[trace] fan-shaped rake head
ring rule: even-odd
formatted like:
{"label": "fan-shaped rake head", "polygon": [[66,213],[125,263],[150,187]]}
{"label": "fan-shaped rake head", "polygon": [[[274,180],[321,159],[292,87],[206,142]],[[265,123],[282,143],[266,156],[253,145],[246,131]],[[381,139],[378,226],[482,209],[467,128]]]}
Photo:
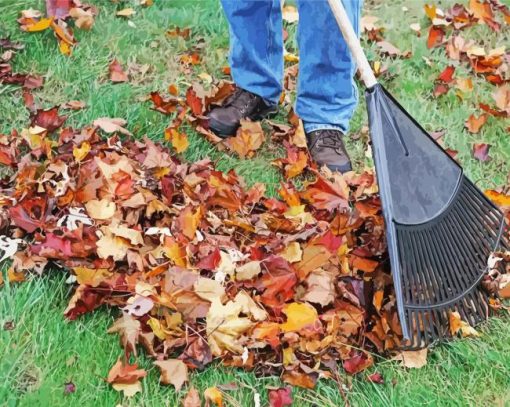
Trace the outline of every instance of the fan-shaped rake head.
{"label": "fan-shaped rake head", "polygon": [[432,221],[419,225],[395,225],[398,245],[397,249],[401,271],[401,283],[405,319],[412,335],[407,345],[411,348],[421,347],[443,338],[450,336],[449,319],[450,312],[457,311],[463,320],[474,326],[488,317],[487,294],[481,291],[479,284],[487,269],[487,261],[492,252],[496,250],[502,234],[504,222],[502,213],[464,176],[460,186],[449,207]]}
{"label": "fan-shaped rake head", "polygon": [[367,101],[376,169],[386,226],[388,247],[400,320],[404,337],[407,341],[406,347],[415,348],[430,344],[436,340],[449,336],[449,313],[456,310],[464,321],[474,325],[488,316],[486,297],[480,290],[479,285],[487,269],[487,263],[491,253],[497,249],[503,232],[504,216],[490,200],[464,176],[462,169],[439,145],[398,103],[381,85],[377,85],[367,91]]}

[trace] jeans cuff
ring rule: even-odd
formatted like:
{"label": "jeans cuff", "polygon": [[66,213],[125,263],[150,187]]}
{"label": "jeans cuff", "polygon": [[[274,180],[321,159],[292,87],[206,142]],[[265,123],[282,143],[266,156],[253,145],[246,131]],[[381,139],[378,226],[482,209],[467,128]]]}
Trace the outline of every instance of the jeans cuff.
{"label": "jeans cuff", "polygon": [[306,134],[319,130],[338,130],[342,132],[344,134],[346,133],[346,129],[341,126],[338,125],[328,124],[308,123],[304,123],[304,129]]}

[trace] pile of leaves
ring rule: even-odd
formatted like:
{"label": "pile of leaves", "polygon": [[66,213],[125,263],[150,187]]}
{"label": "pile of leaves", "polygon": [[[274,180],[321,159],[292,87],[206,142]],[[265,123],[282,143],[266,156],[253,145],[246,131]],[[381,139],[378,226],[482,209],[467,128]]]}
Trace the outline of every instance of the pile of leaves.
{"label": "pile of leaves", "polygon": [[[188,369],[202,369],[218,357],[226,365],[253,370],[258,374],[280,374],[285,382],[312,389],[319,378],[336,377],[336,361],[341,361],[346,372],[356,374],[373,364],[371,352],[386,352],[400,346],[401,337],[384,238],[384,226],[373,173],[322,174],[315,171],[315,178],[298,191],[290,182],[280,185],[281,200],[265,197],[262,183],[248,188],[234,172],[221,173],[207,160],[189,164],[180,162],[169,150],[149,140],[121,139],[119,134],[129,135],[122,120],[103,118],[82,129],[63,127],[66,119],[54,108],[33,113],[30,127],[0,137],[1,155],[14,174],[0,181],[2,248],[14,261],[8,272],[9,281],[23,281],[28,271],[41,274],[56,265],[70,270],[77,287],[64,314],[70,321],[105,304],[119,308],[123,314],[108,331],[119,334],[125,356],[112,369],[107,380],[128,395],[136,393],[146,372],[128,361],[143,347],[161,370],[161,382],[174,384],[178,390],[187,379]],[[500,274],[491,279],[493,285],[502,281]],[[503,306],[493,298],[494,308]],[[509,198],[493,190],[500,199]]]}

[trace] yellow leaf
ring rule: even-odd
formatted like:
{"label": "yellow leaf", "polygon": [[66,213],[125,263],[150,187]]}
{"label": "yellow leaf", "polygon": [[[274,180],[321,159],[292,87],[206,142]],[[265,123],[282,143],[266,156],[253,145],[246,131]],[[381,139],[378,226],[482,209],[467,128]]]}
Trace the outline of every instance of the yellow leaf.
{"label": "yellow leaf", "polygon": [[91,148],[90,144],[86,141],[84,141],[81,145],[80,147],[74,147],[73,152],[73,156],[75,157],[76,161],[80,162],[87,156],[91,149]]}
{"label": "yellow leaf", "polygon": [[286,332],[298,331],[308,325],[315,323],[318,319],[318,313],[314,307],[306,303],[295,303],[288,304],[283,308],[283,312],[287,315],[287,321],[280,325],[281,329]]}
{"label": "yellow leaf", "polygon": [[290,53],[286,51],[284,53],[284,60],[287,62],[296,63],[294,62],[299,62],[299,58],[297,55]]}
{"label": "yellow leaf", "polygon": [[165,131],[165,135],[166,139],[170,141],[173,147],[177,153],[181,153],[187,150],[189,146],[189,142],[186,134],[178,131],[176,129],[170,128]]}
{"label": "yellow leaf", "polygon": [[217,297],[212,302],[206,317],[206,331],[209,345],[214,356],[220,356],[227,351],[239,354],[243,353],[243,347],[239,341],[241,336],[255,324],[248,318],[243,318],[239,316],[243,309],[243,305],[234,301],[230,301],[223,305]]}
{"label": "yellow leaf", "polygon": [[66,41],[60,40],[59,41],[59,49],[62,54],[68,56],[70,56],[72,52],[72,48],[70,44],[69,45]]}
{"label": "yellow leaf", "polygon": [[164,250],[165,255],[177,266],[186,267],[187,262],[186,259],[186,252],[184,248],[180,246],[177,242],[173,241],[165,245]]}
{"label": "yellow leaf", "polygon": [[292,365],[297,359],[294,353],[294,350],[290,347],[283,349],[283,362],[284,366]]}
{"label": "yellow leaf", "polygon": [[222,398],[222,394],[220,390],[216,387],[210,387],[205,390],[204,395],[205,398],[207,402],[211,402],[215,404],[216,407],[222,407],[223,405]]}
{"label": "yellow leaf", "polygon": [[167,335],[160,321],[157,319],[150,317],[150,318],[147,322],[147,323],[151,328],[154,334],[161,340],[165,340]]}
{"label": "yellow leaf", "polygon": [[78,284],[88,285],[92,287],[96,287],[102,282],[113,275],[113,273],[107,269],[94,269],[83,267],[76,267],[72,269],[76,276]]}
{"label": "yellow leaf", "polygon": [[124,259],[127,255],[127,251],[131,246],[123,239],[114,235],[110,232],[106,231],[105,235],[100,238],[96,243],[98,256],[103,259],[107,259],[111,255],[114,261],[119,261]]}
{"label": "yellow leaf", "polygon": [[42,19],[35,23],[30,25],[25,26],[25,30],[29,32],[37,32],[45,30],[49,28],[53,20],[52,18],[42,18]]}
{"label": "yellow leaf", "polygon": [[466,322],[462,320],[460,314],[457,312],[450,312],[449,317],[450,329],[451,335],[455,335],[460,332],[462,337],[467,337],[471,336],[475,337],[479,337],[481,335],[477,331]]}
{"label": "yellow leaf", "polygon": [[303,254],[303,252],[298,242],[292,242],[286,247],[284,251],[279,254],[282,257],[288,261],[288,262],[293,263],[301,261]]}
{"label": "yellow leaf", "polygon": [[106,199],[102,199],[100,200],[92,200],[86,203],[85,205],[88,215],[92,218],[98,220],[104,220],[111,219],[115,213],[116,209],[116,204]]}

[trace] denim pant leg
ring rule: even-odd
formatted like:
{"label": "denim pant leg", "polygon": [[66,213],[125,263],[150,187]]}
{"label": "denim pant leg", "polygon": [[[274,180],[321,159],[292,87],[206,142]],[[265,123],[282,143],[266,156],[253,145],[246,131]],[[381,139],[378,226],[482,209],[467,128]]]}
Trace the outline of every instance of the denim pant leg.
{"label": "denim pant leg", "polygon": [[[356,85],[353,79],[356,69],[355,63],[338,27],[327,0],[298,0],[299,19],[298,38],[300,53],[300,58],[298,86],[298,97],[296,105],[296,111],[303,121],[307,132],[322,129],[338,129],[346,133],[349,128],[349,123],[357,104],[358,98],[358,93]],[[362,0],[342,0],[355,31],[359,33],[360,19]]]}
{"label": "denim pant leg", "polygon": [[283,47],[282,18],[280,0],[221,0],[230,28],[230,62],[233,79],[238,86],[260,96],[269,102],[278,103],[282,89],[283,67]]}

